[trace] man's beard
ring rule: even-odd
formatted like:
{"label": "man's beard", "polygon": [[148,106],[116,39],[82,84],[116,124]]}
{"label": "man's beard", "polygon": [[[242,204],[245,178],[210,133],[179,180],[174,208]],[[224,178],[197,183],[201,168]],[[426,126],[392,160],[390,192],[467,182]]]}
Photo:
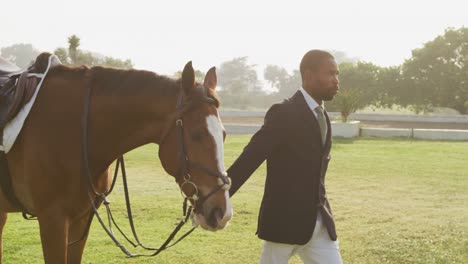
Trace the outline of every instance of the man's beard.
{"label": "man's beard", "polygon": [[315,90],[315,96],[316,94],[317,98],[313,97],[317,100],[324,101],[332,101],[336,94],[335,90],[336,91],[338,91],[339,87],[337,86],[332,86],[328,87],[319,80],[316,80],[315,83],[315,87],[319,88]]}
{"label": "man's beard", "polygon": [[323,101],[329,101],[333,100],[333,99],[337,93],[335,92],[337,92],[339,88],[336,86],[327,87],[322,89],[322,87],[325,87],[325,85],[322,85],[320,82],[319,84],[321,88],[320,91],[322,92],[321,96]]}
{"label": "man's beard", "polygon": [[328,93],[323,96],[323,100],[325,101],[329,101],[333,100],[336,95],[335,93],[331,92]]}

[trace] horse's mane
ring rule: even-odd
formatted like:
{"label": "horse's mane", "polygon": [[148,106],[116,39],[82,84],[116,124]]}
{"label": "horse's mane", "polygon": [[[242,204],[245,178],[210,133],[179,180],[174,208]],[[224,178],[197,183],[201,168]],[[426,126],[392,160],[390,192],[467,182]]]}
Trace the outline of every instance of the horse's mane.
{"label": "horse's mane", "polygon": [[130,92],[135,89],[150,89],[152,93],[155,93],[160,96],[175,96],[180,91],[180,81],[148,71],[131,69],[127,70],[117,69],[97,66],[90,69],[89,76],[89,80],[94,87],[98,87],[105,83],[104,89],[110,89],[114,90],[126,89]]}
{"label": "horse's mane", "polygon": [[[114,91],[124,92],[124,94],[133,94],[136,89],[147,90],[159,96],[166,96],[171,97],[179,94],[181,87],[181,80],[168,77],[150,71],[130,69],[119,69],[107,67],[97,66],[90,68],[86,66],[75,66],[61,65],[51,69],[50,73],[79,78],[87,77],[88,84],[93,85],[94,93],[103,93],[108,94]],[[220,107],[220,101],[216,94],[209,89],[208,94],[204,94],[203,89],[199,88],[193,96],[201,98],[207,96],[215,100],[216,107]],[[198,82],[196,86],[201,86]]]}
{"label": "horse's mane", "polygon": [[[90,69],[90,77],[93,85],[97,85],[101,82],[106,82],[108,89],[128,89],[128,87],[138,87],[138,89],[150,89],[159,96],[176,96],[179,94],[181,87],[181,79],[175,79],[152,72],[143,70],[126,70],[96,66]],[[194,99],[206,97],[214,99],[216,107],[220,107],[220,101],[216,94],[209,89],[206,94],[201,84],[197,82],[196,84],[198,89],[196,91],[192,96]]]}

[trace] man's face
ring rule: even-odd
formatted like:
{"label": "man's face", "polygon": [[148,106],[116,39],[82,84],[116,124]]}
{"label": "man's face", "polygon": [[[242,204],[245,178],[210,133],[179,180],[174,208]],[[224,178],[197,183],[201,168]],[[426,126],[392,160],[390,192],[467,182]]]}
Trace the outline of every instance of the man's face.
{"label": "man's face", "polygon": [[305,71],[304,85],[304,89],[308,91],[315,100],[320,101],[328,101],[332,100],[337,93],[339,89],[339,82],[338,75],[339,73],[338,66],[335,60],[331,58],[323,59],[319,67],[316,71],[308,70]]}

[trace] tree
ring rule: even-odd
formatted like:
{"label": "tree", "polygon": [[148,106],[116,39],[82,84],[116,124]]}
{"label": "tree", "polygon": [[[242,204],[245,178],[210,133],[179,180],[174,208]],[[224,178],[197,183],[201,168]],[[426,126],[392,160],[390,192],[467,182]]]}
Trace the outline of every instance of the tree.
{"label": "tree", "polygon": [[278,91],[272,95],[278,99],[282,99],[286,98],[290,96],[301,87],[301,76],[299,70],[294,70],[291,76],[284,68],[274,65],[267,65],[264,71],[264,78],[269,84]]}
{"label": "tree", "polygon": [[7,47],[1,48],[1,56],[21,68],[27,68],[35,59],[40,52],[33,48],[32,44],[15,44]]}
{"label": "tree", "polygon": [[69,47],[67,53],[67,49],[61,47],[56,49],[54,53],[64,64],[85,65],[90,66],[90,67],[99,65],[117,68],[128,69],[133,68],[133,62],[129,59],[123,60],[115,58],[108,56],[104,56],[97,53],[81,50],[77,48],[80,46],[80,39],[75,35],[73,35],[68,38]]}
{"label": "tree", "polygon": [[433,106],[449,107],[457,110],[463,114],[468,114],[468,28],[463,27],[459,29],[448,28],[445,32],[445,34],[437,37],[433,40],[425,43],[423,47],[412,51],[412,57],[405,62],[402,67],[402,79],[401,88],[393,91],[393,93],[403,105],[412,105],[419,109],[427,109]]}
{"label": "tree", "polygon": [[73,64],[77,64],[77,50],[80,45],[80,38],[79,38],[75,35],[73,35],[68,38],[69,48],[69,55],[71,59],[71,63]]}
{"label": "tree", "polygon": [[57,48],[54,52],[54,53],[59,59],[62,63],[67,64],[68,62],[68,53],[66,49],[64,48]]}
{"label": "tree", "polygon": [[341,115],[342,120],[343,122],[347,122],[350,114],[361,108],[360,99],[360,94],[359,90],[355,89],[342,89],[339,94],[337,94],[333,101],[335,106],[336,106]]}
{"label": "tree", "polygon": [[76,50],[76,58],[73,64],[80,65],[86,65],[91,67],[92,66],[101,65],[103,64],[101,59],[98,57],[92,54],[91,52],[87,51],[80,50]]}
{"label": "tree", "polygon": [[327,109],[331,111],[337,111],[341,113],[343,121],[346,121],[349,115],[359,109],[363,108],[368,105],[377,103],[379,98],[377,86],[378,84],[378,78],[381,68],[371,63],[361,61],[356,64],[348,62],[341,63],[339,66],[340,73],[339,77],[340,83],[340,90],[333,101],[326,102]]}
{"label": "tree", "polygon": [[401,72],[401,66],[393,66],[391,67],[382,67],[378,72],[374,103],[377,106],[386,107],[390,107],[396,104],[401,106],[401,103],[395,95],[398,90],[402,87]]}
{"label": "tree", "polygon": [[283,68],[279,66],[273,65],[267,65],[265,69],[264,70],[264,79],[268,81],[272,87],[276,88],[279,91],[281,87],[286,81],[290,76],[289,75],[287,71]]}
{"label": "tree", "polygon": [[247,57],[239,57],[229,61],[223,62],[219,68],[218,75],[219,84],[221,88],[219,93],[224,105],[245,109],[253,101],[253,97],[264,95],[259,84],[257,73],[255,69],[256,65],[248,64],[247,61]]}
{"label": "tree", "polygon": [[112,67],[124,69],[129,69],[133,68],[133,64],[131,60],[129,59],[123,60],[115,58],[109,56],[105,56],[102,62],[103,65],[106,65]]}

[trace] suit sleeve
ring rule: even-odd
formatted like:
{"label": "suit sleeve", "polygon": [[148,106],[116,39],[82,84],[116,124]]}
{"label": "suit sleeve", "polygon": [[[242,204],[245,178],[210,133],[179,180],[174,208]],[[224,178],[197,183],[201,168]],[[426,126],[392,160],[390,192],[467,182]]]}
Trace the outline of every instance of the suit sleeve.
{"label": "suit sleeve", "polygon": [[227,171],[228,175],[231,177],[232,183],[230,190],[230,196],[234,195],[234,194],[263,162],[267,158],[274,148],[284,140],[285,130],[284,109],[283,111],[284,105],[280,104],[274,104],[268,111],[265,116],[264,124],[257,133],[255,133],[248,144],[244,149],[240,156],[238,157]]}

